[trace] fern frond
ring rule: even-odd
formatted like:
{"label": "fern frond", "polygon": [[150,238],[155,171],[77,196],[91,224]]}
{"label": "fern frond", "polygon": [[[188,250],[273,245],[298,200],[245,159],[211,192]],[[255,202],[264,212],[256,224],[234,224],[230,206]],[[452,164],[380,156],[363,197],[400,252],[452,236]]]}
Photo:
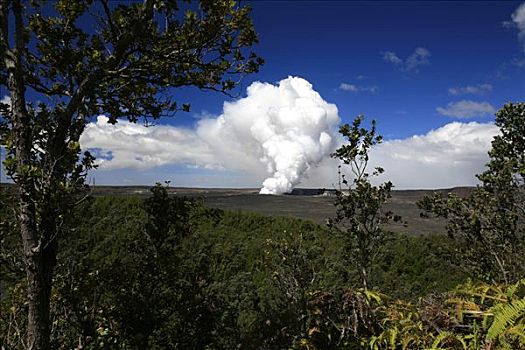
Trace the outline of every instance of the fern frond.
{"label": "fern frond", "polygon": [[376,303],[381,305],[385,296],[384,294],[374,291],[366,290],[362,292],[364,293],[368,301],[370,301],[374,300]]}
{"label": "fern frond", "polygon": [[494,340],[499,337],[503,334],[505,334],[509,327],[513,327],[518,319],[522,319],[525,315],[525,298],[520,300],[516,300],[508,304],[500,305],[502,304],[497,305],[494,309],[494,313],[495,315],[494,320],[488,330],[487,335],[487,340]]}
{"label": "fern frond", "polygon": [[508,330],[506,335],[510,338],[519,342],[520,349],[521,348],[525,348],[525,324],[520,324],[508,329]]}
{"label": "fern frond", "polygon": [[514,297],[518,297],[521,298],[525,297],[525,279],[521,279],[516,283],[515,284],[508,287],[506,293],[508,298],[510,299]]}
{"label": "fern frond", "polygon": [[441,349],[441,343],[446,340],[448,341],[453,340],[461,344],[464,350],[468,349],[467,348],[467,345],[462,336],[457,334],[455,334],[449,331],[446,331],[439,333],[432,344],[432,349]]}
{"label": "fern frond", "polygon": [[389,340],[390,346],[391,349],[395,350],[396,348],[397,340],[397,336],[399,333],[397,327],[395,327],[391,329]]}
{"label": "fern frond", "polygon": [[413,345],[412,347],[412,343],[416,343],[415,345],[417,345],[417,339],[415,336],[410,336],[408,337],[404,337],[402,344],[402,349],[404,350],[416,348]]}

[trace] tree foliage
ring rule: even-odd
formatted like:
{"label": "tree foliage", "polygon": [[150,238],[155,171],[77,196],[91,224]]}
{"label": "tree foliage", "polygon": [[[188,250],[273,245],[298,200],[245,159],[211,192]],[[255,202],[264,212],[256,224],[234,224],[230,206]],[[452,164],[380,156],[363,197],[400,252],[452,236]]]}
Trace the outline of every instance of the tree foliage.
{"label": "tree foliage", "polygon": [[[391,197],[390,192],[393,186],[391,182],[386,182],[378,186],[371,185],[370,177],[376,177],[384,172],[383,168],[378,167],[373,170],[372,174],[367,173],[367,168],[370,148],[382,142],[382,136],[376,134],[376,124],[374,120],[369,131],[361,126],[364,118],[360,116],[353,121],[352,125],[346,124],[340,127],[340,133],[348,143],[341,146],[332,156],[341,161],[343,165],[339,165],[338,171],[340,180],[339,187],[336,191],[336,199],[334,204],[336,208],[336,217],[328,223],[342,232],[345,244],[345,258],[350,265],[356,267],[360,276],[365,291],[369,284],[369,269],[385,240],[388,233],[382,226],[392,220],[400,222],[401,218],[388,211],[383,211],[382,205]],[[343,171],[349,168],[351,172],[350,179]]]}
{"label": "tree foliage", "polygon": [[[484,283],[467,283],[455,289],[456,282],[466,279],[448,260],[451,241],[445,236],[392,236],[371,267],[371,280],[379,291],[355,288],[355,282],[346,279],[344,274],[357,269],[346,262],[344,238],[312,222],[206,208],[201,202],[168,195],[165,186],[155,186],[149,198],[119,197],[97,197],[84,201],[75,211],[76,227],[71,230],[59,253],[51,304],[52,333],[51,346],[57,349],[114,349],[145,348],[156,349],[249,348],[270,349],[281,348],[304,349],[405,349],[423,348],[462,349],[499,348],[517,349],[521,347],[520,330],[524,319],[521,306],[525,291],[523,282],[512,285],[491,285]],[[27,326],[25,283],[22,271],[7,274],[13,261],[9,260],[0,277],[5,287],[0,305],[0,346],[11,349],[25,349],[24,332]],[[18,242],[8,239],[5,251],[12,250]]]}
{"label": "tree foliage", "polygon": [[73,209],[86,188],[84,181],[87,171],[94,167],[94,157],[88,152],[81,153],[79,139],[87,124],[93,116],[104,114],[115,124],[120,117],[135,122],[143,119],[146,123],[181,110],[188,111],[191,105],[177,101],[174,88],[189,86],[228,93],[237,85],[243,75],[256,72],[263,61],[247,49],[258,41],[249,15],[250,9],[229,0],[215,1],[203,0],[196,4],[175,1],[145,0],[141,3],[82,0],[47,2],[12,0],[0,0],[0,86],[9,92],[10,104],[0,104],[0,145],[7,149],[6,170],[19,188],[17,215],[23,245],[28,284],[29,316],[28,349],[49,349],[49,304],[59,238],[70,230],[69,218],[73,217]]}
{"label": "tree foliage", "polygon": [[485,171],[477,176],[481,183],[468,197],[463,198],[450,194],[445,198],[438,194],[424,199],[419,205],[428,212],[447,219],[447,227],[449,235],[457,240],[457,248],[461,265],[468,269],[473,276],[486,281],[499,282],[512,282],[522,277],[524,272],[524,254],[525,234],[522,221],[525,217],[525,112],[525,103],[506,104],[496,115],[496,124],[502,132],[494,138],[489,154],[490,160]]}

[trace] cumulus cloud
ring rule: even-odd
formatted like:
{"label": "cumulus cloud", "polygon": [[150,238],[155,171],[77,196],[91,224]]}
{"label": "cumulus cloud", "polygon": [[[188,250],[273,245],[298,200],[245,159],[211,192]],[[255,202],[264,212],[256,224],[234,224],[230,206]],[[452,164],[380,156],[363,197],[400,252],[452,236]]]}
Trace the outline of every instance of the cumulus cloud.
{"label": "cumulus cloud", "polygon": [[[212,144],[227,140],[236,144],[236,149],[243,150],[245,154],[257,157],[266,167],[266,171],[271,175],[263,183],[262,194],[274,194],[288,192],[301,181],[307,171],[332,152],[335,145],[334,137],[339,120],[337,107],[323,100],[306,80],[294,76],[280,81],[279,86],[257,82],[248,87],[247,97],[234,102],[224,104],[223,114],[216,119],[202,120],[198,126],[198,134],[205,140],[212,140]],[[232,157],[227,151],[224,157]]]}
{"label": "cumulus cloud", "polygon": [[247,97],[224,104],[223,112],[218,118],[206,118],[199,120],[196,130],[187,130],[166,126],[150,128],[125,122],[119,123],[115,126],[108,125],[106,117],[99,117],[96,123],[90,123],[81,140],[84,147],[98,150],[104,159],[100,165],[106,169],[128,167],[140,168],[175,163],[191,164],[195,166],[212,168],[223,167],[227,169],[242,170],[253,173],[267,172],[269,176],[263,182],[261,193],[270,194],[277,194],[291,191],[304,177],[308,171],[334,150],[336,130],[339,120],[337,107],[323,100],[306,80],[295,77],[290,77],[279,82],[278,86],[257,81],[247,88]]}
{"label": "cumulus cloud", "polygon": [[[422,135],[416,135],[403,139],[388,140],[372,149],[370,153],[370,167],[380,166],[385,169],[385,173],[379,178],[375,179],[376,183],[388,180],[394,184],[396,189],[425,189],[448,188],[456,186],[476,185],[477,181],[475,174],[482,172],[484,167],[488,160],[487,153],[491,146],[492,139],[500,130],[491,123],[471,123],[452,122]],[[311,172],[309,179],[305,180],[303,186],[334,188],[337,183],[337,175],[335,171],[337,164],[333,159],[325,159],[322,164]]]}
{"label": "cumulus cloud", "polygon": [[159,126],[146,126],[125,121],[120,121],[114,125],[108,123],[108,118],[104,116],[99,116],[96,122],[88,124],[80,139],[81,145],[85,148],[93,149],[100,167],[107,170],[126,168],[141,170],[169,164],[183,164],[191,166],[199,166],[205,168],[220,168],[220,164],[213,155],[208,144],[198,139],[194,130],[163,125]]}
{"label": "cumulus cloud", "polygon": [[403,70],[407,71],[418,72],[421,66],[429,65],[430,61],[429,59],[431,55],[430,51],[428,49],[421,47],[417,47],[412,54],[405,59],[401,59],[395,52],[390,51],[382,52],[382,56],[384,61],[391,63],[397,66],[401,66]]}
{"label": "cumulus cloud", "polygon": [[339,87],[340,90],[351,92],[367,92],[374,93],[378,91],[378,87],[376,86],[360,86],[352,84],[346,83],[341,83]]}
{"label": "cumulus cloud", "polygon": [[[370,166],[382,166],[387,171],[378,181],[391,180],[398,189],[433,188],[444,188],[462,185],[473,185],[477,183],[475,174],[481,172],[488,159],[487,152],[490,148],[491,139],[497,134],[499,129],[491,123],[469,123],[453,122],[422,135],[417,135],[404,139],[388,140],[373,149],[370,155]],[[175,163],[198,164],[202,167],[209,167],[213,164],[227,164],[226,169],[216,172],[218,175],[212,177],[177,175],[177,183],[182,182],[188,186],[240,187],[244,186],[257,187],[264,178],[264,167],[257,158],[240,150],[224,151],[223,155],[232,154],[229,159],[218,159],[217,154],[208,147],[203,149],[200,144],[193,148],[193,154],[188,154],[184,157],[176,156],[180,149],[185,147],[183,139],[164,138],[178,128],[162,125],[147,128],[140,126],[142,133],[126,132],[120,135],[121,139],[106,139],[108,149],[112,149],[110,160],[103,163],[102,169],[114,169],[139,168],[155,181],[156,177],[145,170],[158,164]],[[303,179],[301,186],[309,187],[332,188],[337,184],[337,161],[325,156],[319,166],[311,168]],[[148,138],[150,143],[161,145],[170,149],[171,154],[164,153],[164,161],[155,163],[147,162],[149,154],[136,144],[144,144],[143,138]],[[102,128],[106,132],[121,133],[103,119],[99,118],[96,128]],[[127,145],[129,149],[128,154],[118,152],[122,144]],[[125,130],[130,126],[125,122],[116,125]],[[122,156],[129,157],[129,163],[119,161]],[[242,170],[242,174],[232,174],[231,170]],[[195,133],[185,130],[193,138],[197,137]],[[162,132],[153,132],[153,129],[162,129]],[[250,168],[250,161],[256,168]],[[88,133],[93,133],[94,129],[90,129]]]}
{"label": "cumulus cloud", "polygon": [[470,94],[476,94],[480,95],[491,92],[493,90],[493,86],[491,84],[485,83],[486,84],[470,85],[461,87],[457,87],[449,88],[448,91],[450,95],[455,95],[455,96],[459,95]]}
{"label": "cumulus cloud", "polygon": [[462,101],[452,102],[448,103],[446,107],[440,107],[436,108],[437,112],[445,116],[463,119],[475,117],[480,117],[494,114],[496,111],[492,105],[487,102],[479,102],[467,100],[460,100]]}
{"label": "cumulus cloud", "polygon": [[487,153],[490,148],[492,139],[500,130],[491,123],[466,123],[454,122],[422,135],[416,135],[406,139],[386,141],[373,150],[371,156],[372,164],[381,166],[386,169],[385,178],[390,180],[399,188],[444,188],[462,185],[474,185],[477,181],[474,174],[481,172],[488,159]]}
{"label": "cumulus cloud", "polygon": [[505,27],[512,27],[517,28],[518,32],[518,38],[519,42],[523,45],[523,49],[525,52],[525,1],[515,11],[511,16],[511,20],[503,23]]}

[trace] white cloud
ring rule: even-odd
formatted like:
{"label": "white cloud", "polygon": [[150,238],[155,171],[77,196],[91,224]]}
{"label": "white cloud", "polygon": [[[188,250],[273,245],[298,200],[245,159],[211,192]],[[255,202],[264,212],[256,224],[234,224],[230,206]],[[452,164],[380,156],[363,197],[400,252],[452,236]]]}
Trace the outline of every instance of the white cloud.
{"label": "white cloud", "polygon": [[403,60],[399,58],[395,52],[388,51],[382,53],[383,59],[388,62],[392,63],[396,65],[399,65],[403,63]]}
{"label": "white cloud", "polygon": [[407,59],[405,63],[406,67],[406,70],[411,71],[411,70],[415,70],[420,66],[427,65],[431,62],[429,62],[429,57],[431,56],[430,51],[424,48],[420,47],[419,47],[415,49],[415,50]]}
{"label": "white cloud", "polygon": [[[488,160],[487,152],[490,148],[493,137],[497,134],[499,129],[491,123],[471,123],[452,122],[422,135],[417,135],[403,139],[388,140],[372,149],[370,153],[370,169],[378,165],[385,169],[385,173],[373,182],[392,181],[396,189],[424,189],[447,188],[458,186],[474,185],[478,183],[475,174],[482,172],[484,167]],[[331,159],[325,159],[322,164],[311,172],[309,178],[303,182],[302,186],[334,188],[337,183],[337,163]]]}
{"label": "white cloud", "polygon": [[449,94],[453,95],[474,94],[478,94],[480,95],[491,92],[493,90],[493,86],[491,84],[485,83],[486,84],[470,85],[461,87],[457,87],[449,88],[448,90]]}
{"label": "white cloud", "polygon": [[[8,110],[9,112],[11,104],[11,100],[10,96],[6,95],[4,96],[0,99],[0,103],[9,105]],[[4,117],[3,116],[0,112],[0,117]]]}
{"label": "white cloud", "polygon": [[356,92],[360,90],[359,89],[356,85],[345,83],[341,83],[339,87],[339,89],[346,91],[352,92]]}
{"label": "white cloud", "polygon": [[458,118],[462,119],[476,117],[480,117],[494,114],[496,111],[492,105],[487,102],[478,102],[467,100],[460,100],[462,101],[452,102],[447,104],[447,107],[440,107],[436,108],[437,112],[445,116]]}
{"label": "white cloud", "polygon": [[511,16],[511,21],[507,21],[503,23],[505,27],[514,27],[518,29],[518,38],[519,42],[523,45],[523,49],[525,52],[525,2],[519,6]]}
{"label": "white cloud", "polygon": [[206,110],[203,110],[200,112],[192,114],[192,117],[196,119],[204,119],[215,118],[215,115]]}
{"label": "white cloud", "polygon": [[100,150],[97,155],[100,168],[108,170],[125,168],[141,170],[169,164],[182,164],[198,166],[205,168],[217,168],[221,166],[213,155],[208,145],[199,140],[194,130],[162,125],[148,127],[126,121],[120,121],[114,125],[108,123],[108,119],[104,116],[99,116],[96,122],[88,124],[80,139],[81,145],[85,148]]}
{"label": "white cloud", "polygon": [[[4,147],[0,145],[0,182],[10,181],[7,178],[5,174],[6,174],[5,167],[4,168],[3,162],[5,159],[5,149]],[[11,100],[10,96],[6,95],[0,99],[0,103],[4,104],[11,105]],[[2,113],[0,111],[0,120],[4,117]]]}
{"label": "white cloud", "polygon": [[352,92],[356,92],[360,90],[359,89],[356,85],[345,83],[341,83],[339,87],[340,91],[341,90]]}
{"label": "white cloud", "polygon": [[401,59],[395,52],[390,51],[382,52],[382,56],[385,61],[401,67],[405,71],[418,72],[420,66],[430,65],[430,61],[429,59],[431,55],[430,51],[428,49],[421,47],[417,47],[412,54],[408,56],[405,60]]}
{"label": "white cloud", "polygon": [[499,129],[491,123],[467,123],[453,122],[435,130],[431,130],[427,134],[413,136],[407,139],[387,141],[377,147],[371,154],[372,165],[382,166],[386,171],[384,178],[391,180],[399,188],[444,188],[462,185],[473,185],[478,182],[474,175],[481,172],[488,159],[487,153],[490,147],[493,137],[497,134]]}
{"label": "white cloud", "polygon": [[346,83],[341,83],[339,87],[340,90],[351,92],[366,92],[375,93],[379,90],[377,86],[360,86],[352,84]]}
{"label": "white cloud", "polygon": [[[492,139],[498,132],[498,128],[490,123],[466,123],[454,122],[422,135],[416,135],[405,139],[389,140],[371,150],[370,166],[382,166],[386,171],[380,181],[391,180],[398,189],[431,188],[444,188],[462,185],[473,185],[477,183],[475,174],[481,172],[488,159],[487,154]],[[109,143],[105,145],[112,149],[113,159],[104,163],[101,170],[119,171],[130,168],[141,169],[140,177],[133,172],[128,172],[126,176],[142,178],[146,177],[150,184],[161,178],[172,178],[172,174],[163,169],[161,174],[158,170],[147,170],[161,164],[199,164],[203,168],[211,165],[226,164],[226,169],[214,172],[213,176],[185,174],[175,174],[175,184],[188,186],[221,187],[258,187],[266,176],[264,166],[259,160],[241,149],[222,150],[223,152],[215,152],[199,144],[188,147],[184,144],[197,135],[189,131],[186,138],[166,139],[166,135],[178,128],[162,125],[143,129],[144,133],[116,131],[102,119],[97,127],[118,136],[114,138],[104,136],[97,144]],[[326,156],[318,166],[310,168],[300,186],[309,187],[333,188],[337,182],[337,162]],[[164,162],[150,162],[149,153],[140,146],[146,142],[141,138],[147,138],[150,143],[163,147],[168,147],[169,153],[164,153]],[[120,184],[109,176],[98,171],[97,178],[106,178],[109,183]],[[184,157],[177,156],[184,147],[191,152]],[[115,125],[126,130],[129,125],[125,122]],[[226,157],[229,153],[230,159],[220,159],[214,157]],[[128,157],[129,162],[122,162],[122,157]],[[96,129],[90,129],[89,133],[93,136]],[[152,129],[162,129],[153,133]],[[122,154],[122,148],[128,149]],[[144,183],[137,179],[135,183]],[[84,148],[87,140],[83,139]]]}

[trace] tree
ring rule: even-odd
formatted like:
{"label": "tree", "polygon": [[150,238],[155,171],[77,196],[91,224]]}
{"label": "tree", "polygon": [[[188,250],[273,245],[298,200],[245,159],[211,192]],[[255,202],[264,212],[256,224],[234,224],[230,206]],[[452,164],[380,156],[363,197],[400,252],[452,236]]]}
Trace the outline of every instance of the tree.
{"label": "tree", "polygon": [[[367,290],[369,285],[369,270],[379,251],[385,242],[388,232],[381,227],[392,220],[399,222],[402,218],[389,211],[383,211],[382,205],[391,197],[390,193],[393,186],[391,182],[386,182],[378,186],[372,185],[370,181],[371,176],[375,177],[385,172],[382,168],[376,167],[371,175],[366,172],[369,159],[369,152],[370,148],[382,142],[382,136],[376,134],[376,121],[372,121],[370,131],[361,126],[364,116],[358,116],[351,125],[347,124],[341,126],[339,131],[348,143],[343,145],[333,153],[332,157],[340,160],[343,164],[338,166],[339,182],[339,187],[336,191],[336,198],[334,204],[336,208],[336,217],[328,223],[342,232],[345,245],[345,258],[350,265],[355,266],[361,279],[364,289]],[[351,170],[352,179],[348,179],[343,170],[342,165]]]}
{"label": "tree", "polygon": [[446,197],[436,194],[424,198],[419,204],[420,208],[439,217],[447,218],[447,233],[458,242],[457,249],[461,264],[477,278],[494,283],[509,283],[523,277],[525,258],[523,254],[525,243],[522,220],[525,216],[525,103],[508,103],[497,113],[495,123],[501,130],[501,134],[494,137],[489,155],[490,159],[485,171],[476,176],[481,182],[468,197],[463,198],[450,194]]}
{"label": "tree", "polygon": [[[6,170],[18,187],[18,221],[23,247],[27,278],[27,294],[29,306],[27,348],[32,349],[49,349],[49,308],[51,287],[59,240],[67,231],[69,214],[86,187],[84,180],[87,171],[94,166],[94,159],[89,152],[81,153],[79,139],[86,125],[94,115],[104,114],[115,124],[120,117],[135,122],[139,120],[149,121],[189,109],[189,104],[177,104],[170,89],[187,86],[227,93],[236,86],[243,75],[256,72],[263,61],[252,52],[245,58],[245,50],[258,41],[247,8],[228,0],[203,0],[198,4],[180,4],[174,1],[146,0],[142,3],[111,3],[106,0],[60,0],[51,4],[15,0],[0,0],[0,86],[9,92],[10,104],[0,104],[1,124],[1,144],[7,148]],[[96,31],[86,30],[96,26]]]}

